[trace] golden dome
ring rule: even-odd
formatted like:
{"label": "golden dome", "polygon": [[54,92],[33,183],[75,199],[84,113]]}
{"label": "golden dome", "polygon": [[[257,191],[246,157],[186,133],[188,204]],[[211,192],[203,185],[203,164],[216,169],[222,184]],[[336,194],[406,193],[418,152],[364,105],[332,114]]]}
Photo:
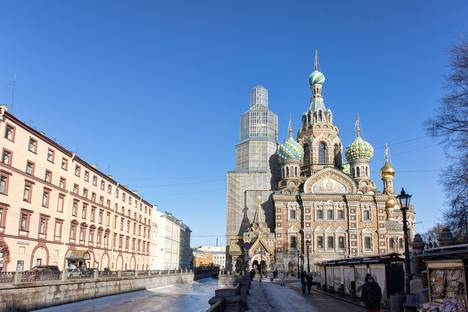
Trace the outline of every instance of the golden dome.
{"label": "golden dome", "polygon": [[388,208],[393,208],[397,205],[396,198],[395,200],[394,196],[389,196],[385,204],[385,207]]}
{"label": "golden dome", "polygon": [[382,177],[389,176],[394,176],[395,174],[395,170],[387,160],[386,162],[382,168],[381,169],[381,175]]}

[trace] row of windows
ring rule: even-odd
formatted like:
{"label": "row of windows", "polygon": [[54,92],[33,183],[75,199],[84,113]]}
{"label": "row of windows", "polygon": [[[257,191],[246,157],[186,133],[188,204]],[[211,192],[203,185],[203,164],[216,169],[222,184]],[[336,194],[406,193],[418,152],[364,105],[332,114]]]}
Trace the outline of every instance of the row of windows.
{"label": "row of windows", "polygon": [[[316,237],[316,245],[318,249],[325,249],[325,238],[326,240],[326,249],[335,249],[335,236],[326,236],[320,235]],[[372,237],[368,236],[364,236],[364,250],[372,250]],[[337,236],[337,249],[345,249],[345,236]],[[293,235],[289,237],[289,246],[292,250],[297,248],[297,237]]]}
{"label": "row of windows", "polygon": [[[7,123],[4,137],[13,142],[15,138],[15,128],[11,125]],[[2,162],[11,166],[12,158],[12,152],[4,149],[2,153]],[[28,144],[28,150],[33,153],[37,154],[38,141],[34,138],[30,137]],[[46,159],[53,164],[55,161],[55,150],[48,148]],[[33,175],[34,173],[34,163],[28,161],[26,169],[26,173]],[[133,196],[128,195],[128,202],[131,206],[133,201],[134,207],[138,209],[138,199],[131,197]],[[62,169],[68,171],[68,159],[64,157],[62,158],[61,167]],[[117,189],[115,194],[116,198],[120,197],[124,203],[127,201],[127,194],[123,192],[121,198],[119,193],[119,189]],[[78,163],[75,166],[75,172],[74,172],[77,177],[81,177],[81,167]],[[84,174],[83,175],[84,181],[89,182],[90,180],[90,173],[88,170],[84,170]],[[106,184],[105,180],[101,179],[100,184],[100,189],[104,191],[106,190]],[[92,180],[92,184],[97,187],[98,181],[98,177],[95,175],[93,175]],[[110,194],[112,193],[112,185],[107,183],[107,193]],[[147,213],[151,214],[151,210],[145,205],[144,209],[146,214]],[[143,205],[140,201],[140,210],[143,210]]]}

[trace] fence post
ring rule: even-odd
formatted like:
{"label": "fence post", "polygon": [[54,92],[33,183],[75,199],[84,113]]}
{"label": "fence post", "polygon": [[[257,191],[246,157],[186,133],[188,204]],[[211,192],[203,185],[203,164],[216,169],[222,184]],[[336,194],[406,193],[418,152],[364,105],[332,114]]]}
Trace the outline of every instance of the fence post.
{"label": "fence post", "polygon": [[121,270],[117,271],[117,277],[120,278],[121,278],[121,271],[119,271]]}
{"label": "fence post", "polygon": [[95,280],[99,278],[99,272],[96,270],[94,270],[93,273],[93,277]]}
{"label": "fence post", "polygon": [[14,279],[14,284],[18,284],[21,283],[22,272],[17,272],[19,271],[15,272]]}
{"label": "fence post", "polygon": [[65,269],[64,270],[61,274],[61,280],[65,282],[66,280],[67,282],[67,273]]}

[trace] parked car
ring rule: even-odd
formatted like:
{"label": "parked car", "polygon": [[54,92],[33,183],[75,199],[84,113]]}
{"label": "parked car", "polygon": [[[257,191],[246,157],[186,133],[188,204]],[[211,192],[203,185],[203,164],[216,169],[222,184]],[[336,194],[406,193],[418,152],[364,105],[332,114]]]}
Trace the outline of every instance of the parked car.
{"label": "parked car", "polygon": [[27,281],[48,280],[55,279],[59,278],[61,272],[58,267],[59,266],[49,265],[42,265],[40,266],[36,266],[34,267],[30,270],[25,272],[27,275]]}
{"label": "parked car", "polygon": [[67,278],[77,278],[82,277],[83,274],[81,269],[77,268],[73,268],[75,269],[68,269],[67,274]]}

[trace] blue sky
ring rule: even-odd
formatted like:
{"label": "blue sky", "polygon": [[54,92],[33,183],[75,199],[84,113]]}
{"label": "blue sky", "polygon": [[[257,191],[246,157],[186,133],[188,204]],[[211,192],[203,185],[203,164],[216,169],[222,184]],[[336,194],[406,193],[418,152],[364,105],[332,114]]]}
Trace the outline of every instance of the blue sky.
{"label": "blue sky", "polygon": [[331,108],[343,142],[347,146],[354,138],[353,124],[356,114],[360,112],[363,137],[374,145],[375,155],[372,165],[372,174],[381,190],[379,170],[383,163],[385,142],[391,144],[391,159],[397,171],[396,190],[404,186],[413,196],[417,211],[417,229],[421,231],[438,221],[444,207],[444,194],[438,182],[440,169],[445,165],[443,148],[425,134],[422,124],[433,112],[444,92],[445,78],[449,72],[448,60],[450,47],[468,31],[468,2],[461,1],[260,1],[0,1],[0,102],[11,104],[11,83],[13,76],[17,76],[15,101],[11,112],[72,150],[141,194],[161,209],[171,211],[192,227],[192,245],[224,241],[226,172],[235,168],[235,146],[239,138],[239,115],[248,109],[249,91],[252,86],[263,83],[269,90],[271,109],[279,115],[281,141],[285,136],[290,113],[297,130],[301,114],[307,109],[310,92],[306,79],[313,67],[313,49],[319,48],[320,66],[327,78],[323,91],[326,105]]}

